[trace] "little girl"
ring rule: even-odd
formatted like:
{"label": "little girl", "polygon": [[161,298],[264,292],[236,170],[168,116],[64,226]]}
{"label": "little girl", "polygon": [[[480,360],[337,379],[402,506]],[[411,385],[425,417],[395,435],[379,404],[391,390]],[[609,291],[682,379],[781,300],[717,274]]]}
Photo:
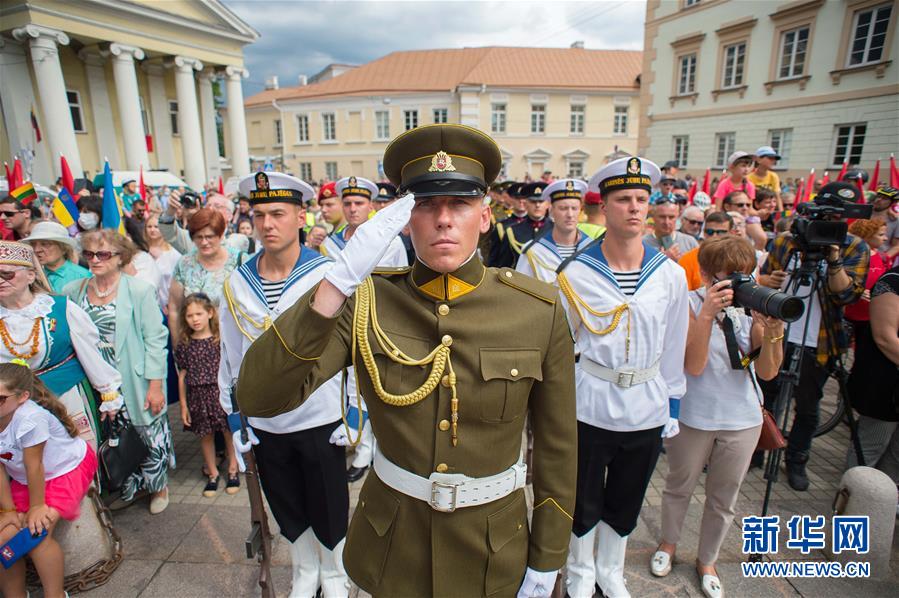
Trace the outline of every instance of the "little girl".
{"label": "little girl", "polygon": [[[47,535],[29,554],[38,572],[45,597],[64,597],[64,554],[52,533],[60,517],[72,521],[79,517],[81,503],[87,492],[98,465],[96,455],[78,435],[77,429],[64,407],[46,388],[24,363],[0,363],[0,545],[4,545],[22,529],[27,527],[33,535],[46,531]],[[6,596],[26,596],[25,559],[19,559],[9,570],[0,569],[0,593]]]}
{"label": "little girl", "polygon": [[240,486],[237,463],[227,420],[219,399],[218,375],[220,350],[216,308],[208,296],[202,293],[194,293],[185,299],[179,314],[181,337],[175,350],[175,362],[179,370],[179,393],[182,419],[185,429],[189,429],[201,437],[201,446],[209,479],[203,491],[204,497],[214,497],[219,487],[220,477],[215,458],[214,433],[219,430],[225,437],[229,461],[228,476],[225,489],[228,494],[236,494]]}

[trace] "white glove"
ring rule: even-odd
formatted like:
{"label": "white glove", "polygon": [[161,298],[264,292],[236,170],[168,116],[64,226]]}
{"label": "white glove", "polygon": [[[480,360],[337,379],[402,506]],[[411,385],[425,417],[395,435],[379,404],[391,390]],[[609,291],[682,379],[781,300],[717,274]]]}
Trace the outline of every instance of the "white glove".
{"label": "white glove", "polygon": [[241,430],[233,431],[232,438],[235,450],[235,455],[239,470],[243,474],[246,470],[246,466],[242,454],[250,451],[252,446],[258,445],[260,441],[256,436],[251,428],[247,426],[247,442],[243,444],[241,437]]}
{"label": "white glove", "polygon": [[334,430],[331,435],[329,439],[329,443],[338,446],[344,447],[349,445],[350,441],[346,433],[345,427],[343,423],[340,423]]}
{"label": "white glove", "polygon": [[345,296],[349,297],[353,295],[357,287],[369,276],[386,253],[390,245],[409,221],[414,203],[414,194],[409,194],[385,208],[377,212],[375,216],[358,227],[344,249],[335,258],[335,263],[324,276],[330,282]]}
{"label": "white glove", "polygon": [[516,598],[549,598],[554,588],[559,571],[557,570],[545,572],[534,570],[528,567],[523,581]]}
{"label": "white glove", "polygon": [[663,429],[661,436],[666,439],[671,438],[675,436],[679,433],[679,424],[678,419],[673,418],[669,418]]}

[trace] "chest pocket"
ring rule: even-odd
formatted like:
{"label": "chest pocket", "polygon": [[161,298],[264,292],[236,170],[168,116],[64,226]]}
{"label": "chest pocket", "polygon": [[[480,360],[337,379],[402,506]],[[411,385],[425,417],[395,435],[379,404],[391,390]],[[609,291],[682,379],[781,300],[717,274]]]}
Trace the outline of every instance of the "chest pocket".
{"label": "chest pocket", "polygon": [[534,382],[543,380],[541,351],[537,348],[480,348],[480,365],[483,381],[480,397],[482,421],[491,422],[510,422],[518,418],[526,411],[529,394]]}
{"label": "chest pocket", "polygon": [[[379,373],[381,384],[386,391],[392,394],[404,394],[415,390],[425,382],[430,372],[430,365],[426,366],[404,365],[397,362],[388,355],[369,333],[370,344],[375,363]],[[386,336],[407,356],[414,359],[423,359],[437,344],[433,341],[409,336],[385,330]],[[356,362],[360,369],[359,373],[360,379],[368,377],[359,358]]]}

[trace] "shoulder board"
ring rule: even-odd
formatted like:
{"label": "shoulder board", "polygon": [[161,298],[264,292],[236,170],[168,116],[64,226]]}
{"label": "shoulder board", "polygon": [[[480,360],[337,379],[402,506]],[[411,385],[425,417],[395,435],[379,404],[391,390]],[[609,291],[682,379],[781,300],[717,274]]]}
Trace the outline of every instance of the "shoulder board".
{"label": "shoulder board", "polygon": [[501,268],[497,270],[497,277],[499,281],[507,285],[552,305],[555,304],[558,294],[558,289],[553,286],[509,268]]}
{"label": "shoulder board", "polygon": [[380,267],[376,268],[373,272],[374,275],[388,276],[392,276],[405,274],[411,271],[411,266],[406,266],[404,267]]}

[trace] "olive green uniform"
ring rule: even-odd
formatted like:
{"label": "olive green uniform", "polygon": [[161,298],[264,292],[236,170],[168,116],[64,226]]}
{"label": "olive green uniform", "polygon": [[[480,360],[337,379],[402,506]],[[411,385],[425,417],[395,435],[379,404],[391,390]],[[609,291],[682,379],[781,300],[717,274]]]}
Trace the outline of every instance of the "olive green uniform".
{"label": "olive green uniform", "polygon": [[[576,489],[576,428],[573,343],[557,289],[511,270],[487,268],[475,257],[451,274],[440,275],[417,261],[412,268],[372,275],[378,326],[403,354],[420,359],[442,344],[449,347],[458,400],[457,444],[452,443],[451,408],[452,389],[447,374],[425,398],[409,406],[394,406],[379,398],[357,342],[355,360],[351,354],[353,314],[359,292],[331,319],[311,309],[312,289],[256,340],[243,360],[237,391],[240,408],[249,417],[270,417],[295,409],[315,388],[355,361],[361,394],[366,397],[373,429],[382,455],[399,467],[425,478],[436,472],[482,478],[502,472],[520,460],[522,434],[528,410],[533,424],[534,442],[532,471],[535,506],[529,527],[523,488],[490,503],[443,512],[387,486],[374,473],[366,479],[348,533],[343,562],[352,581],[374,596],[515,596],[527,567],[541,571],[557,570],[565,565]],[[430,366],[402,365],[386,355],[368,324],[366,332],[383,389],[392,394],[408,393],[422,386],[431,371]],[[496,306],[503,306],[504,316],[495,318]]]}

